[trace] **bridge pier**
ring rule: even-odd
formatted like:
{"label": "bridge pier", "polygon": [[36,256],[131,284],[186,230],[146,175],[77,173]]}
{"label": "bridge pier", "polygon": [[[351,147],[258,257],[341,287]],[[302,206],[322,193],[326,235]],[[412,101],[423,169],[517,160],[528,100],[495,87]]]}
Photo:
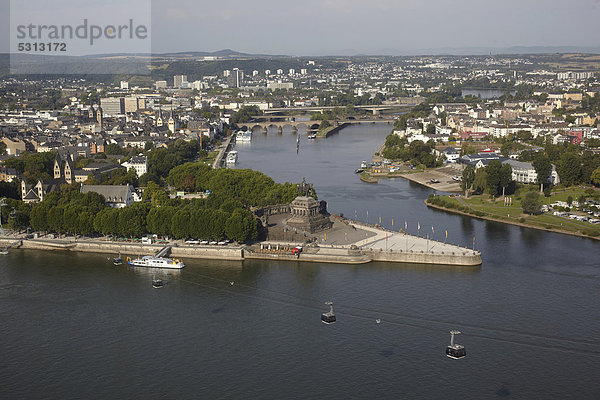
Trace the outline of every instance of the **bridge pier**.
{"label": "bridge pier", "polygon": [[283,128],[282,126],[278,126],[277,128],[277,132],[280,136],[283,132]]}
{"label": "bridge pier", "polygon": [[297,126],[296,125],[292,125],[292,133],[293,135],[297,134],[298,130]]}
{"label": "bridge pier", "polygon": [[263,126],[262,129],[262,133],[266,135],[268,132],[268,128],[265,126]]}

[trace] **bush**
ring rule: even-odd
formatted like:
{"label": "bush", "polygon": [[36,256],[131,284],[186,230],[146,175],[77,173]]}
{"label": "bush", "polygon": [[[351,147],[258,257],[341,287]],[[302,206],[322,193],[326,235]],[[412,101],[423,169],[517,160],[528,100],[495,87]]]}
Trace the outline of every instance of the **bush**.
{"label": "bush", "polygon": [[521,217],[519,218],[519,222],[524,223],[525,222],[525,218]]}

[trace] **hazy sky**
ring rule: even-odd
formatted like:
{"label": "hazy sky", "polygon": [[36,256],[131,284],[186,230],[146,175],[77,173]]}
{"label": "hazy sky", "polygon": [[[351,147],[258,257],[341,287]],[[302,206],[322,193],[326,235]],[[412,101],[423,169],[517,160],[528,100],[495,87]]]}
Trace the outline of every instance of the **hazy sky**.
{"label": "hazy sky", "polygon": [[[416,49],[465,48],[473,47],[500,48],[514,46],[589,46],[600,47],[600,0],[345,0],[152,0],[152,47],[154,52],[186,51],[190,50],[211,51],[227,48],[250,53],[305,55],[402,53]],[[61,0],[47,0],[49,16],[56,12],[53,6]],[[106,4],[115,3],[118,11],[119,2],[91,0],[80,1]],[[6,15],[5,10],[0,7],[0,15]]]}

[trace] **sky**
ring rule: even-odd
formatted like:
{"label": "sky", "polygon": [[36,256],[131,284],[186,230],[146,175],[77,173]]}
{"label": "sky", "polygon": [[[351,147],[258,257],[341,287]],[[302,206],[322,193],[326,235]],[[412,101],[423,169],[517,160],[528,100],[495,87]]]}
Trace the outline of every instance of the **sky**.
{"label": "sky", "polygon": [[[516,46],[571,46],[600,48],[600,0],[328,0],[139,0],[151,5],[151,46],[154,53],[186,51],[214,51],[227,48],[247,53],[298,55],[309,56],[368,54],[403,54],[428,50],[439,53],[446,49],[498,49]],[[50,19],[64,17],[63,0],[18,0],[19,3],[36,4],[35,10],[43,10],[44,17]],[[127,1],[103,0],[78,0],[79,4],[89,3],[91,9],[101,3],[105,13],[125,17],[130,13],[135,17],[136,10],[124,10]],[[0,24],[0,31],[4,38],[12,34],[7,27],[7,0],[0,0],[0,14],[4,19]],[[6,39],[0,45],[0,51],[7,51]],[[146,14],[147,9],[136,8],[140,14]]]}

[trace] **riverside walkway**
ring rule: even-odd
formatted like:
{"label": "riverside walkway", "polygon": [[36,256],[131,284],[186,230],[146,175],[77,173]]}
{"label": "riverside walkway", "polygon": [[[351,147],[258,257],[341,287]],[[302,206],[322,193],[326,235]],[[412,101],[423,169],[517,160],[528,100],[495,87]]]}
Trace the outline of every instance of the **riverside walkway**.
{"label": "riverside walkway", "polygon": [[220,149],[218,154],[212,166],[213,169],[217,169],[221,167],[223,160],[225,154],[229,148],[234,135],[230,135]]}

